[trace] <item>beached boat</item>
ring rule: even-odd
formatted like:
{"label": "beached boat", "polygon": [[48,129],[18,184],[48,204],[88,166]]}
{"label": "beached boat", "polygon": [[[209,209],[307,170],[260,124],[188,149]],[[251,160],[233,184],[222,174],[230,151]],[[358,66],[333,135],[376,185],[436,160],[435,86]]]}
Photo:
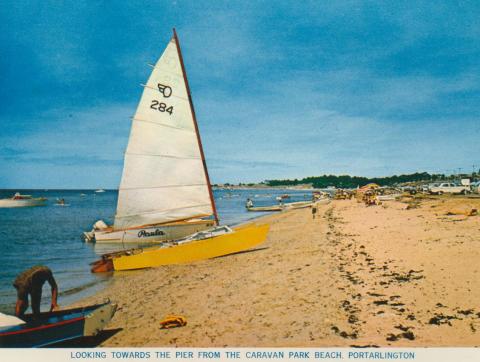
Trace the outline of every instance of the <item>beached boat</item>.
{"label": "beached boat", "polygon": [[4,199],[0,199],[0,208],[5,208],[28,207],[43,206],[47,204],[46,203],[47,199],[42,197],[40,198],[34,198],[30,195],[22,195],[17,192],[13,197]]}
{"label": "beached boat", "polygon": [[144,91],[133,119],[129,140],[125,156],[123,173],[118,195],[117,208],[113,226],[101,221],[95,223],[92,231],[84,233],[85,240],[100,243],[157,243],[178,239],[215,226],[218,220],[200,138],[179,48],[177,38],[173,37],[163,54],[153,68],[151,75],[144,87]]}
{"label": "beached boat", "polygon": [[399,193],[397,193],[395,194],[379,195],[377,196],[378,200],[383,201],[393,201],[401,197],[403,195]]}
{"label": "beached boat", "polygon": [[286,209],[297,209],[311,207],[314,205],[314,202],[310,201],[301,201],[297,202],[294,202],[282,204],[284,205]]}
{"label": "beached boat", "polygon": [[[255,225],[234,229],[217,228],[218,218],[194,111],[177,36],[174,30],[174,35],[159,60],[153,67],[153,71],[144,89],[137,111],[134,117],[125,159],[114,224],[108,227],[104,222],[97,223],[91,233],[85,236],[98,242],[148,242],[165,243],[158,248],[140,249],[102,257],[101,263],[94,266],[93,271],[104,271],[104,266],[115,270],[137,268],[163,265],[162,255],[169,254],[168,261],[185,262],[219,256],[247,249],[265,240],[267,227]],[[196,234],[192,240],[181,240],[177,246],[167,242]],[[186,252],[183,256],[169,258],[171,254],[180,254]]]}
{"label": "beached boat", "polygon": [[251,249],[262,243],[266,238],[269,228],[268,224],[256,225],[258,224],[246,224],[234,228],[230,228],[226,226],[220,226],[212,229],[199,232],[183,239],[163,243],[159,246],[153,246],[146,248],[139,248],[104,254],[101,259],[92,263],[91,271],[95,273],[101,272],[140,269],[150,267],[155,267],[172,264],[182,264],[232,254]]}
{"label": "beached boat", "polygon": [[112,318],[115,313],[117,306],[109,302],[101,304],[53,312],[41,313],[38,317],[34,318],[30,313],[26,315],[13,325],[5,326],[0,327],[0,347],[24,348],[27,347],[41,347],[64,341],[86,336],[92,336],[96,335],[105,328]]}
{"label": "beached boat", "polygon": [[286,203],[275,205],[255,207],[253,206],[247,207],[247,211],[258,212],[264,212],[283,211],[295,209],[306,208],[311,207],[315,204],[319,205],[322,204],[328,204],[331,200],[327,198],[323,198],[325,199],[320,199],[314,202],[308,201],[302,201],[296,202]]}
{"label": "beached boat", "polygon": [[286,208],[282,205],[271,205],[269,206],[262,206],[254,207],[256,206],[246,207],[247,211],[254,212],[267,212],[282,211]]}

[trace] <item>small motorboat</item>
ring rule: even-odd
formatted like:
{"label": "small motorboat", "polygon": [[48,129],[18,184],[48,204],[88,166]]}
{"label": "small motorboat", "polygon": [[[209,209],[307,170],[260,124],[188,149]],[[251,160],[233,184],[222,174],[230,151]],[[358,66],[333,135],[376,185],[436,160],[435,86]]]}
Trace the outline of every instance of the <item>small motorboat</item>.
{"label": "small motorboat", "polygon": [[13,197],[4,199],[0,199],[0,208],[5,208],[26,207],[45,206],[47,199],[43,197],[38,198],[34,198],[30,195],[22,195],[16,192]]}
{"label": "small motorboat", "polygon": [[96,335],[105,328],[112,318],[116,311],[117,305],[107,301],[106,303],[53,312],[40,313],[36,318],[31,314],[27,314],[21,317],[20,324],[9,325],[0,327],[0,347],[20,348],[31,347],[39,347],[46,346],[60,342],[86,336],[92,336]]}
{"label": "small motorboat", "polygon": [[66,200],[62,198],[61,199],[57,199],[56,204],[55,202],[55,206],[64,206],[62,207],[70,206],[70,204],[68,204],[64,201]]}

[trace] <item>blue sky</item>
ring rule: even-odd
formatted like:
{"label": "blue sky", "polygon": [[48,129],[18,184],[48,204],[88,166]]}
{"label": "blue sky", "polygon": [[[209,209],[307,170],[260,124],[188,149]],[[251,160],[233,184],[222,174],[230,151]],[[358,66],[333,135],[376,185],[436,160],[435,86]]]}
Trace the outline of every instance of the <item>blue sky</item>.
{"label": "blue sky", "polygon": [[480,164],[480,2],[458,2],[280,1],[153,1],[3,1],[0,12],[0,188],[116,188],[119,184],[130,122],[150,70],[147,64],[156,61],[170,39],[172,27],[176,27],[179,35],[211,178],[214,183],[259,181],[276,178],[298,178],[326,173],[379,176],[422,171],[451,173],[453,169],[467,171]]}

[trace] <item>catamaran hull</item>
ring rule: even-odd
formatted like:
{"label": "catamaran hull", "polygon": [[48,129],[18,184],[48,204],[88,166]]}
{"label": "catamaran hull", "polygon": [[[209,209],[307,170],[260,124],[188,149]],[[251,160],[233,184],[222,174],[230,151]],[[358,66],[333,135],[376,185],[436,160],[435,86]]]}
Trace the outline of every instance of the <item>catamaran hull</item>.
{"label": "catamaran hull", "polygon": [[46,199],[44,198],[37,198],[35,199],[27,199],[23,200],[21,199],[17,200],[11,199],[0,199],[0,208],[11,208],[24,207],[28,207],[45,206],[46,204]]}
{"label": "catamaran hull", "polygon": [[160,243],[165,241],[176,240],[203,230],[210,228],[214,226],[213,220],[203,220],[199,221],[159,225],[143,228],[139,228],[115,231],[93,231],[89,233],[84,233],[86,241],[100,243]]}
{"label": "catamaran hull", "polygon": [[37,319],[33,319],[32,315],[25,315],[24,319],[26,323],[20,325],[0,328],[0,347],[24,348],[27,347],[40,347],[49,345],[63,341],[77,338],[85,336],[92,336],[98,334],[109,322],[115,313],[117,306],[109,302],[103,304],[48,313],[41,313]]}
{"label": "catamaran hull", "polygon": [[172,264],[182,264],[231,254],[250,249],[260,244],[265,241],[269,228],[269,224],[261,225],[248,224],[237,228],[233,232],[201,240],[197,240],[175,245],[164,247],[153,247],[149,249],[139,249],[128,251],[129,255],[124,253],[110,257],[106,257],[94,263],[92,268],[92,272],[101,272],[140,269]]}

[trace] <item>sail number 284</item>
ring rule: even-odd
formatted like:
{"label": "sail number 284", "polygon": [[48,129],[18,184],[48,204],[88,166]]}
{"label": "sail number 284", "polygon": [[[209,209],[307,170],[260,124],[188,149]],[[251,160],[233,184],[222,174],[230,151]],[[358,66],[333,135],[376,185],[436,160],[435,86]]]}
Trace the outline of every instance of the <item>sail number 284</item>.
{"label": "sail number 284", "polygon": [[152,99],[150,108],[162,112],[166,112],[172,115],[173,111],[173,106],[169,106],[166,104],[157,100],[153,100]]}

